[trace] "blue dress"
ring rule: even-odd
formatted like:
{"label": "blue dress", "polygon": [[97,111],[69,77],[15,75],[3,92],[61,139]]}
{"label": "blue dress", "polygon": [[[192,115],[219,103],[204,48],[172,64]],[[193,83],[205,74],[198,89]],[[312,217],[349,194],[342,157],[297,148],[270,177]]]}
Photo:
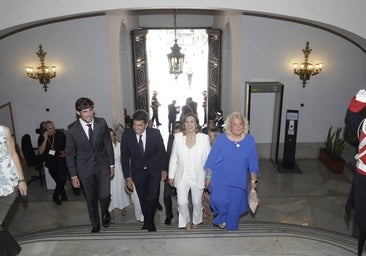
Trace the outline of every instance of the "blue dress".
{"label": "blue dress", "polygon": [[205,165],[205,168],[212,170],[212,181],[209,189],[211,194],[210,201],[210,206],[212,207],[214,216],[213,225],[219,225],[226,222],[226,230],[237,230],[240,215],[248,211],[248,195],[247,190],[250,177],[250,172],[259,173],[258,159],[254,137],[247,133],[243,140],[236,143],[228,139],[224,132],[217,137],[213,145]]}

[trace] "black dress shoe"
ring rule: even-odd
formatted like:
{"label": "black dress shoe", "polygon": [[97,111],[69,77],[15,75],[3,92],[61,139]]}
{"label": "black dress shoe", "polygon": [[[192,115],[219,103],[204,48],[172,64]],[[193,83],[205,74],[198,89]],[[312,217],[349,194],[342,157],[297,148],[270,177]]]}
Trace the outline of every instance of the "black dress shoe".
{"label": "black dress shoe", "polygon": [[163,209],[162,205],[161,205],[159,201],[156,208],[158,209],[156,210],[162,211]]}
{"label": "black dress shoe", "polygon": [[102,219],[102,223],[103,227],[107,228],[108,226],[109,228],[110,220],[110,216],[108,212],[107,214],[103,214]]}
{"label": "black dress shoe", "polygon": [[97,226],[92,228],[91,233],[98,233],[100,230],[100,226],[99,225]]}
{"label": "black dress shoe", "polygon": [[147,224],[144,223],[141,229],[142,230],[147,230],[151,227],[149,226],[151,225]]}
{"label": "black dress shoe", "polygon": [[155,224],[153,224],[151,225],[150,226],[148,229],[148,232],[156,232],[156,228]]}
{"label": "black dress shoe", "polygon": [[167,225],[170,225],[171,223],[171,219],[172,221],[173,216],[167,216],[164,223]]}

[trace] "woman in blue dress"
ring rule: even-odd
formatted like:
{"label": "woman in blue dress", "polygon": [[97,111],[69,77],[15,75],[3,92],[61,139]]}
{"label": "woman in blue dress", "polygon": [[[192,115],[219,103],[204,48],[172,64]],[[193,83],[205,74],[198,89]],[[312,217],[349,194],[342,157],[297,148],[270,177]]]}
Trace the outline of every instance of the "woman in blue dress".
{"label": "woman in blue dress", "polygon": [[210,204],[213,210],[214,217],[213,224],[221,229],[232,230],[238,230],[238,226],[240,215],[248,211],[248,187],[256,189],[259,171],[258,160],[255,141],[252,135],[248,134],[249,127],[247,119],[238,112],[234,112],[227,117],[224,127],[224,133],[218,135],[213,145],[205,165],[206,173],[205,185],[209,190],[211,195],[210,200]]}

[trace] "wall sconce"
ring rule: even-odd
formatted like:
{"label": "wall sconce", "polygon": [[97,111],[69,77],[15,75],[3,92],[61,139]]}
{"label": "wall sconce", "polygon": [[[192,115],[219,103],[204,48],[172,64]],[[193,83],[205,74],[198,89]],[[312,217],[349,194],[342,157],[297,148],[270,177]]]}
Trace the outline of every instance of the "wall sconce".
{"label": "wall sconce", "polygon": [[302,80],[303,88],[305,87],[306,83],[306,81],[310,79],[310,77],[318,74],[322,71],[323,63],[318,63],[314,65],[308,62],[309,56],[312,50],[309,46],[309,42],[306,42],[306,48],[301,50],[303,51],[305,57],[305,61],[299,65],[297,64],[299,63],[293,63],[294,73],[299,76],[300,80]]}
{"label": "wall sconce", "polygon": [[55,66],[51,66],[51,70],[46,66],[45,65],[45,57],[47,53],[43,51],[42,46],[43,45],[39,45],[39,51],[35,54],[40,58],[41,66],[37,67],[36,69],[32,67],[28,66],[25,67],[27,76],[30,78],[39,80],[40,84],[43,84],[43,87],[46,93],[48,88],[47,84],[49,84],[51,79],[55,77],[56,77],[56,68]]}

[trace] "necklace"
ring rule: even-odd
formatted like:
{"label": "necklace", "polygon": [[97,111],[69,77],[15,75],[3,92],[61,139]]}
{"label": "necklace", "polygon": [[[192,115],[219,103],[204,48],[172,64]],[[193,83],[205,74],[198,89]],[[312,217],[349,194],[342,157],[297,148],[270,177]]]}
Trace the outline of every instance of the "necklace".
{"label": "necklace", "polygon": [[240,146],[239,140],[240,142],[243,138],[243,135],[237,136],[232,135],[230,136],[236,147],[239,148]]}

